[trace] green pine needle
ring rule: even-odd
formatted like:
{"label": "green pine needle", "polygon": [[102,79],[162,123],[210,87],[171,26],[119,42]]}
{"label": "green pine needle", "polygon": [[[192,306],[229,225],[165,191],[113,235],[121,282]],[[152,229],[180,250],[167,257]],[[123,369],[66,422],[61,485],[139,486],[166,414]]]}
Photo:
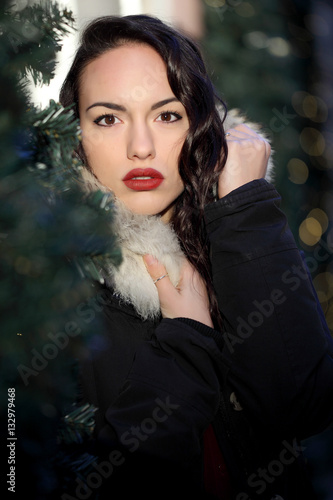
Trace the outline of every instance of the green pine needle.
{"label": "green pine needle", "polygon": [[15,5],[5,11],[1,24],[3,31],[2,36],[6,39],[11,57],[8,68],[13,74],[18,73],[23,79],[31,74],[35,84],[48,84],[54,76],[56,54],[61,50],[61,40],[74,29],[74,18],[72,12],[66,9],[60,9],[58,3],[53,3],[46,1],[27,6],[22,10],[15,9]]}

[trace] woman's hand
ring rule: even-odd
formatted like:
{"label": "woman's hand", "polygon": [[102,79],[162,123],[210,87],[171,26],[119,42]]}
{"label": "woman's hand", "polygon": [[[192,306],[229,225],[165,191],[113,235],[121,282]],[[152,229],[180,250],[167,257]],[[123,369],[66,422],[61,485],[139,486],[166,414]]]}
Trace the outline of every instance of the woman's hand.
{"label": "woman's hand", "polygon": [[[209,311],[209,301],[205,285],[199,274],[188,261],[185,261],[181,271],[181,279],[176,289],[167,276],[155,282],[158,292],[160,301],[162,316],[165,318],[175,318],[180,317],[189,318],[198,321],[211,327],[213,326]],[[166,268],[151,255],[144,255],[144,261],[148,271],[154,281],[167,274]]]}
{"label": "woman's hand", "polygon": [[228,144],[228,155],[226,163],[220,175],[218,185],[218,193],[220,199],[232,191],[245,184],[253,180],[265,177],[268,162],[271,151],[270,143],[246,125],[242,124],[226,131],[226,136]]}

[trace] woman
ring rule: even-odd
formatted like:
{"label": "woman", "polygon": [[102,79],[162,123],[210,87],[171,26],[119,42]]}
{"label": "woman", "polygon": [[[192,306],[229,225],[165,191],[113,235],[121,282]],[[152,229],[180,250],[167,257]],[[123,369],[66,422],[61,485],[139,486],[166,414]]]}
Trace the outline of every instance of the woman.
{"label": "woman", "polygon": [[[86,28],[77,54],[61,90],[61,104],[74,104],[84,137],[77,153],[84,164],[83,175],[87,188],[111,191],[115,198],[115,229],[124,257],[120,268],[105,269],[105,282],[95,297],[103,304],[104,334],[94,342],[82,370],[82,399],[97,406],[94,451],[100,457],[92,476],[78,480],[74,489],[77,498],[112,497],[119,486],[123,494],[141,493],[150,498],[184,497],[234,499],[313,498],[303,476],[302,456],[294,441],[323,430],[332,420],[333,360],[327,328],[310,281],[279,204],[280,197],[266,179],[270,153],[269,143],[252,128],[229,118],[226,135],[219,110],[224,106],[215,94],[196,44],[160,21],[147,16],[99,18]],[[88,323],[88,309],[79,312]]]}

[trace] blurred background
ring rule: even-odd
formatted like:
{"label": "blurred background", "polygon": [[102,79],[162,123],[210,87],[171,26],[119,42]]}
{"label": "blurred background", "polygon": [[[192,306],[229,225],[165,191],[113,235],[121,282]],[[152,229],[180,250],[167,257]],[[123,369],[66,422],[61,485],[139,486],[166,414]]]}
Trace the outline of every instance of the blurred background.
{"label": "blurred background", "polygon": [[[33,90],[33,100],[42,107],[48,104],[50,98],[57,100],[60,85],[71,62],[77,44],[80,29],[93,18],[101,15],[146,13],[155,15],[189,33],[200,45],[216,87],[229,108],[237,108],[251,120],[259,123],[272,142],[276,168],[274,182],[282,197],[282,208],[286,213],[297,243],[303,251],[330,329],[333,333],[333,228],[332,224],[333,206],[333,129],[332,125],[333,85],[333,11],[332,0],[93,0],[69,0],[60,2],[75,14],[78,31],[66,38],[59,58],[56,76],[49,86],[38,87]],[[306,442],[306,450],[319,500],[333,500],[333,485],[332,432],[327,432]],[[28,1],[20,0],[18,4],[26,5]]]}

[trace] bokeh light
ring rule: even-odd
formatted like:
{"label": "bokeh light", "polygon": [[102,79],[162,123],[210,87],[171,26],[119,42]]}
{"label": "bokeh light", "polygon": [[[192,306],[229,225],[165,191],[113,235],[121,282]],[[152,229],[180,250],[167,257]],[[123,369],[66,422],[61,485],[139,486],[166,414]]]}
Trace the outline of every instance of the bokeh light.
{"label": "bokeh light", "polygon": [[287,167],[289,174],[289,180],[294,183],[297,184],[304,184],[307,180],[309,175],[309,171],[308,167],[304,161],[298,158],[293,158],[288,162]]}
{"label": "bokeh light", "polygon": [[216,8],[220,8],[224,6],[226,4],[226,0],[205,0],[205,3],[210,7]]}
{"label": "bokeh light", "polygon": [[281,37],[273,37],[269,39],[268,47],[268,51],[274,56],[279,57],[285,57],[289,55],[290,53],[290,47],[288,41]]}
{"label": "bokeh light", "polygon": [[317,96],[312,95],[308,92],[302,91],[296,91],[292,96],[292,104],[296,112],[301,116],[305,118],[308,118],[314,122],[318,123],[322,123],[326,122],[328,115],[328,109],[327,105],[324,100]]}
{"label": "bokeh light", "polygon": [[324,153],[325,147],[325,140],[323,134],[318,130],[312,127],[305,127],[300,134],[300,143],[304,152],[310,156],[316,156],[314,157],[320,156]]}
{"label": "bokeh light", "polygon": [[256,11],[254,7],[251,3],[247,2],[241,2],[240,4],[235,7],[235,12],[239,15],[246,18],[249,17],[247,18],[254,16],[256,13]]}
{"label": "bokeh light", "polygon": [[268,38],[268,37],[264,32],[260,31],[251,31],[253,32],[246,33],[243,38],[245,43],[249,48],[256,49],[260,49],[267,48],[269,43]]}
{"label": "bokeh light", "polygon": [[328,35],[330,32],[330,28],[329,24],[326,19],[320,15],[312,13],[312,14],[307,15],[304,17],[304,21],[307,28],[311,33],[315,35],[320,37],[324,37]]}
{"label": "bokeh light", "polygon": [[318,220],[313,217],[308,217],[299,225],[299,236],[301,240],[305,245],[309,246],[313,246],[320,241],[323,233],[321,224]]}
{"label": "bokeh light", "polygon": [[327,215],[323,210],[319,208],[314,208],[316,209],[311,210],[308,216],[310,219],[311,217],[317,220],[321,226],[322,230],[322,234],[323,233],[327,230],[329,224],[329,220]]}
{"label": "bokeh light", "polygon": [[316,288],[319,299],[325,314],[330,307],[330,303],[333,297],[333,274],[329,272],[324,272],[317,275],[313,280],[315,288]]}

